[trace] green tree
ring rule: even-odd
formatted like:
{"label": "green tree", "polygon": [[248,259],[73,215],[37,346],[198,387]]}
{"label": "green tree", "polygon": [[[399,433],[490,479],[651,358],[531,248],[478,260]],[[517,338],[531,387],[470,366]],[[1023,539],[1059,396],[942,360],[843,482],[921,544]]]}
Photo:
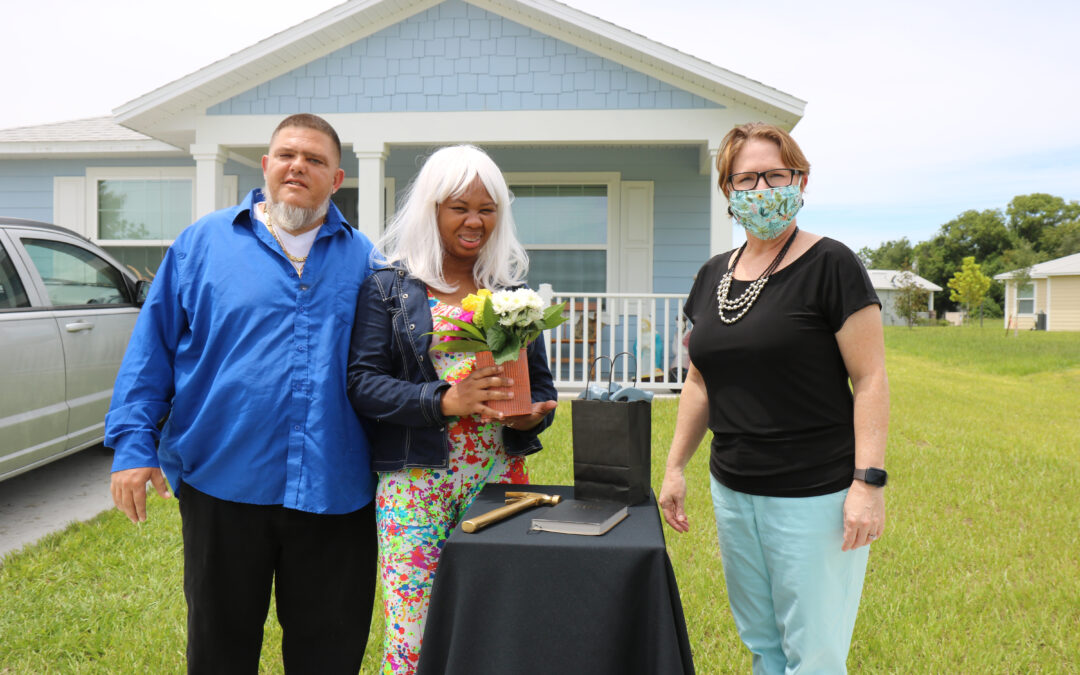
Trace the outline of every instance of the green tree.
{"label": "green tree", "polygon": [[897,291],[894,307],[898,315],[905,320],[906,324],[910,328],[914,325],[918,312],[927,311],[930,292],[919,284],[918,277],[909,269],[903,269],[894,280]]}
{"label": "green tree", "polygon": [[961,269],[948,280],[947,285],[950,289],[950,300],[958,302],[964,306],[969,316],[975,308],[981,305],[991,285],[991,278],[982,273],[980,264],[975,263],[975,256],[966,256],[962,262]]}
{"label": "green tree", "polygon": [[883,269],[888,270],[893,269],[900,270],[910,268],[914,258],[914,250],[908,238],[904,237],[898,240],[885,242],[875,249],[864,247],[857,254],[868,269]]}
{"label": "green tree", "polygon": [[1080,202],[1066,202],[1063,198],[1043,193],[1015,196],[1006,208],[1007,226],[1017,240],[1025,240],[1038,247],[1048,232],[1064,224],[1080,220]]}
{"label": "green tree", "polygon": [[[945,288],[949,280],[961,269],[963,259],[970,256],[982,261],[982,267],[986,275],[991,277],[1002,270],[1001,256],[1005,250],[1013,247],[1013,237],[1007,227],[1004,215],[999,209],[981,211],[969,210],[942,226],[937,235],[927,242],[922,242],[915,246],[914,255],[919,275]],[[955,301],[943,291],[935,303],[943,309],[956,308]],[[999,284],[992,284],[990,291],[991,298],[1000,306],[1003,300],[1003,287]]]}
{"label": "green tree", "polygon": [[[1003,258],[1008,250],[1026,250],[1027,244],[1045,260],[1080,252],[1080,203],[1044,193],[1014,196],[1005,209],[968,210],[941,226],[937,234],[929,240],[912,245],[906,238],[885,242],[876,248],[863,247],[857,254],[870,269],[904,269],[908,263],[923,277],[947,289],[948,281],[961,270],[963,258],[971,256],[980,261],[982,272],[989,277],[1017,267]],[[984,309],[992,313],[999,313],[1004,305],[1004,285],[991,281]],[[957,305],[948,290],[943,290],[935,299],[936,306],[943,310],[955,309]]]}
{"label": "green tree", "polygon": [[1052,228],[1044,229],[1040,243],[1040,250],[1046,254],[1048,259],[1054,259],[1080,252],[1080,220],[1060,224]]}

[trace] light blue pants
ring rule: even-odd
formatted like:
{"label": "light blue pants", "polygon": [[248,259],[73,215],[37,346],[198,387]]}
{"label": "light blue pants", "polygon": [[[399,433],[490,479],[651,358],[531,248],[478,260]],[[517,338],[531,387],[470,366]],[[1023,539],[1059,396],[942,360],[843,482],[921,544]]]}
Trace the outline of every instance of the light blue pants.
{"label": "light blue pants", "polygon": [[843,535],[843,506],[847,490],[817,497],[793,498],[755,496],[730,490],[711,477],[711,490],[730,605],[739,634],[752,653],[754,675],[845,673],[847,656],[855,623],[868,559],[869,546],[845,552],[841,550]]}

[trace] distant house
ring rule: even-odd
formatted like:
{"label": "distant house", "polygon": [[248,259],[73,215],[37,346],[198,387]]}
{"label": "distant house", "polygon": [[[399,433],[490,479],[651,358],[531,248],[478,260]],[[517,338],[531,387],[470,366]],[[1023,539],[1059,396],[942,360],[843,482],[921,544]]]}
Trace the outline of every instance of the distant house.
{"label": "distant house", "polygon": [[1005,282],[1005,324],[1007,328],[1011,319],[1016,321],[1016,326],[1021,329],[1029,329],[1040,323],[1040,315],[1045,315],[1045,324],[1037,326],[1046,330],[1063,331],[1080,331],[1080,253],[1033,265],[1030,271],[1031,281],[1019,289],[1014,278],[1016,270],[995,275],[994,279]]}
{"label": "distant house", "polygon": [[[882,304],[882,320],[884,325],[906,325],[906,321],[896,312],[896,303],[900,286],[903,282],[902,271],[896,270],[867,270],[874,288]],[[930,292],[927,307],[925,311],[929,314],[934,312],[934,298],[933,293],[943,290],[941,287],[913,273],[914,280],[919,287]]]}
{"label": "distant house", "polygon": [[514,212],[532,261],[530,284],[550,283],[556,291],[599,294],[687,293],[694,273],[710,255],[731,248],[732,231],[714,162],[722,137],[735,125],[760,119],[790,129],[802,118],[804,101],[551,0],[352,0],[120,106],[108,117],[0,131],[0,214],[54,222],[86,235],[145,276],[153,273],[178,231],[200,216],[232,203],[263,182],[260,164],[273,128],[287,113],[314,112],[327,118],[342,136],[346,182],[335,198],[351,224],[375,238],[426,156],[444,144],[471,142],[486,148],[505,172],[515,194]]}

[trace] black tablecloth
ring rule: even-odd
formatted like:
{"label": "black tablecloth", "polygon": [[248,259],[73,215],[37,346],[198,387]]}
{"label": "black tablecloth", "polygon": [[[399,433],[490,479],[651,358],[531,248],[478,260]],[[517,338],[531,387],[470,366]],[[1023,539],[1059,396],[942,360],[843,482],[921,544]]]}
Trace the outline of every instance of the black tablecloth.
{"label": "black tablecloth", "polygon": [[[675,577],[666,551],[655,499],[634,507],[623,521],[601,537],[528,531],[533,517],[544,514],[539,506],[470,535],[456,528],[446,543],[435,578],[417,675],[522,675],[627,674],[673,675],[694,673],[692,658]],[[470,508],[466,519],[503,505],[506,490],[529,490],[573,498],[573,487],[488,485]]]}

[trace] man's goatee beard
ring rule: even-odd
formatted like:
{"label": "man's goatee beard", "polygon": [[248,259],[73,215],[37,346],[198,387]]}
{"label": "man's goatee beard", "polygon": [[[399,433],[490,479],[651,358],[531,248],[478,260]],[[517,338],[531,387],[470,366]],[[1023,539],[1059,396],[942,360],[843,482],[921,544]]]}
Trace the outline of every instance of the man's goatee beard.
{"label": "man's goatee beard", "polygon": [[329,196],[322,204],[314,208],[306,208],[273,201],[270,190],[264,184],[263,195],[265,199],[265,207],[274,225],[292,233],[298,232],[309,229],[322,222],[328,211],[329,205],[331,200]]}

